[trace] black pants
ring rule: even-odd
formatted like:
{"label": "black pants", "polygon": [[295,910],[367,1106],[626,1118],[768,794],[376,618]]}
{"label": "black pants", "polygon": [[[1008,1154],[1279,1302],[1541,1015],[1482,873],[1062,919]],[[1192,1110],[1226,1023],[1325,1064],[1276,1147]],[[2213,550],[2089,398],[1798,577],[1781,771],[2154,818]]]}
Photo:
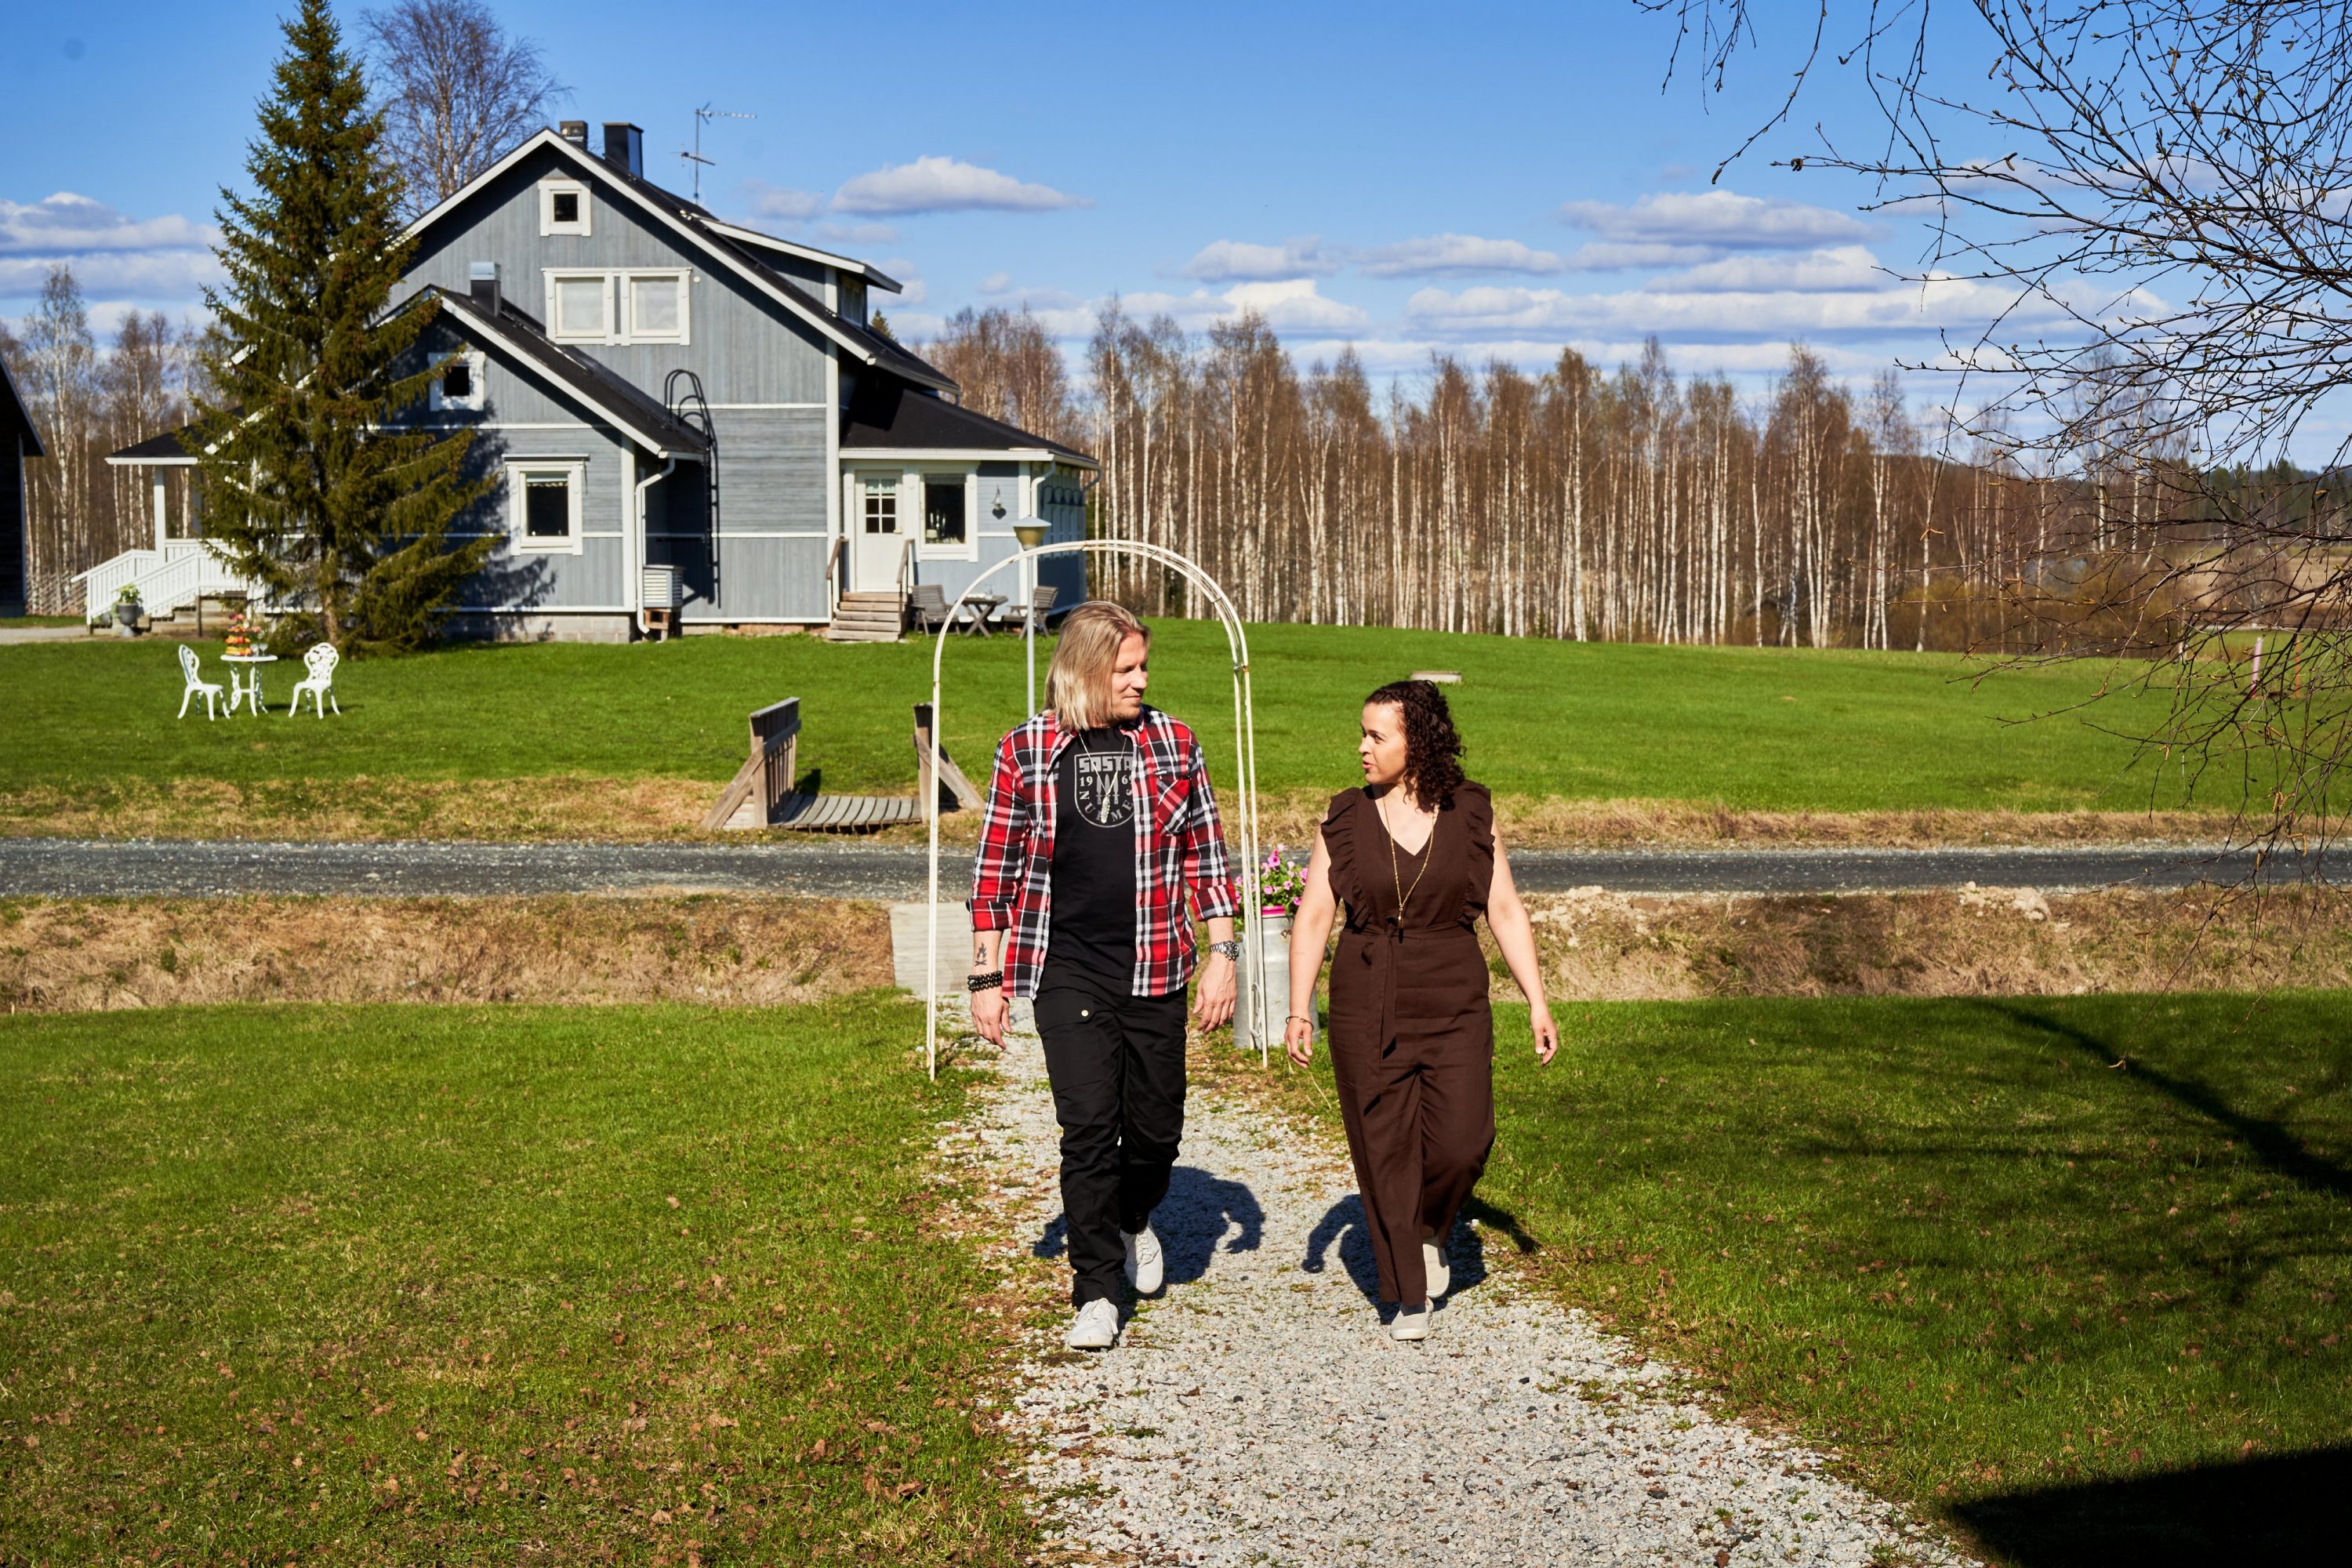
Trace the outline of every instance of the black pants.
{"label": "black pants", "polygon": [[1096,1299],[1118,1300],[1123,1284],[1124,1233],[1139,1232],[1167,1192],[1181,1138],[1185,1091],[1185,993],[1141,998],[1126,994],[1126,984],[1048,960],[1034,1005],[1061,1131],[1061,1183],[1076,1307]]}

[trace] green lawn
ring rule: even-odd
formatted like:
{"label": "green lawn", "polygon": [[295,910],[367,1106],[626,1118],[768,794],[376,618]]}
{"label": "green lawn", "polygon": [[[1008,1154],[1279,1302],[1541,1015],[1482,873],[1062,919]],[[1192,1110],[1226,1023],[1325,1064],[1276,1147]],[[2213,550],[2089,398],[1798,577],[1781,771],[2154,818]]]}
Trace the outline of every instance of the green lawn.
{"label": "green lawn", "polygon": [[[2317,1561],[2294,1553],[2232,1555],[2273,1528],[2334,1542],[2338,1524],[2314,1512],[2352,1473],[2352,993],[2004,1000],[1811,1000],[1568,1006],[1560,1057],[1546,1070],[1534,1066],[1522,1009],[1506,1010],[1498,1042],[1498,1145],[1480,1191],[1488,1221],[1531,1237],[1544,1275],[1570,1298],[1654,1337],[1739,1403],[1778,1412],[1849,1454],[1875,1486],[1959,1521],[2015,1563]],[[1328,1070],[1289,1083],[1309,1092]]]}
{"label": "green lawn", "polygon": [[7,616],[0,615],[0,627],[68,627],[84,625],[80,616]]}
{"label": "green lawn", "polygon": [[659,1563],[1017,1563],[1033,1542],[1004,1443],[976,1426],[972,1403],[998,1342],[970,1307],[992,1282],[928,1225],[921,1151],[961,1089],[927,1085],[907,1049],[919,1024],[911,1005],[868,999],[824,1007],[738,1014],[693,1009],[233,1008],[0,1019],[0,1560],[14,1562]]}
{"label": "green lawn", "polygon": [[[2199,797],[2178,777],[2128,770],[2133,749],[2104,730],[2145,732],[2162,718],[2161,698],[2112,697],[2089,712],[2011,723],[2077,703],[2116,671],[2090,664],[2003,673],[1976,686],[1973,667],[1946,656],[1564,643],[1365,629],[1273,626],[1252,628],[1262,784],[1271,791],[1333,791],[1351,782],[1357,706],[1370,686],[1425,666],[1461,669],[1466,683],[1454,689],[1473,774],[1507,795],[1699,801],[1756,810],[2063,809],[2234,805],[2223,783]],[[838,646],[799,637],[688,639],[669,645],[457,647],[404,659],[346,664],[337,676],[341,720],[174,721],[181,689],[173,644],[150,639],[0,647],[10,698],[0,729],[0,795],[207,779],[242,784],[354,778],[478,780],[560,776],[725,780],[743,760],[744,717],[752,708],[797,694],[807,723],[801,761],[827,788],[904,792],[911,784],[910,706],[929,697],[929,644]],[[1153,700],[1199,725],[1220,775],[1231,774],[1231,681],[1222,632],[1202,623],[1158,625]],[[1022,708],[1019,643],[956,639],[947,650],[950,742],[971,773]],[[289,662],[269,676],[272,700],[283,704],[298,668]],[[221,678],[212,645],[203,647],[209,679]]]}

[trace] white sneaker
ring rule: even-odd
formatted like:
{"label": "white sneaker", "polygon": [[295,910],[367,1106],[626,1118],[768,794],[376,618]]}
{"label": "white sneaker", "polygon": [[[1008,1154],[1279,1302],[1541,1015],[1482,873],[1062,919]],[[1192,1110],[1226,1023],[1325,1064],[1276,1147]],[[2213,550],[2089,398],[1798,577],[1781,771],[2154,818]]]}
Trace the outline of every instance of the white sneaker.
{"label": "white sneaker", "polygon": [[1139,1295],[1153,1295],[1161,1289],[1164,1277],[1163,1250],[1156,1235],[1148,1224],[1143,1230],[1133,1234],[1122,1233],[1125,1245],[1125,1274],[1129,1284]]}
{"label": "white sneaker", "polygon": [[1432,1313],[1430,1309],[1425,1306],[1419,1309],[1402,1308],[1390,1324],[1390,1333],[1393,1339],[1402,1342],[1418,1342],[1427,1339]]}
{"label": "white sneaker", "polygon": [[1439,1238],[1432,1236],[1424,1237],[1422,1244],[1428,1297],[1432,1301],[1447,1294],[1450,1289],[1450,1267],[1444,1246]]}
{"label": "white sneaker", "polygon": [[1107,1298],[1095,1298],[1078,1309],[1066,1337],[1066,1343],[1070,1348],[1094,1350],[1109,1348],[1116,1343],[1118,1332],[1118,1310]]}

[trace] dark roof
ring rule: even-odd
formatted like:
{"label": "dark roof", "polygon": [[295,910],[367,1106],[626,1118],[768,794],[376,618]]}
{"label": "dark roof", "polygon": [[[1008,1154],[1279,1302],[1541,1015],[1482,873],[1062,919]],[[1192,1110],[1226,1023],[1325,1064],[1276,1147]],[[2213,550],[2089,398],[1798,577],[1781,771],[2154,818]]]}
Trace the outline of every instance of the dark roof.
{"label": "dark roof", "polygon": [[21,398],[5,362],[0,360],[0,432],[14,433],[29,446],[25,448],[26,455],[39,457],[45,454],[28,411]]}
{"label": "dark roof", "polygon": [[416,297],[433,296],[440,300],[445,316],[467,337],[494,350],[503,348],[591,405],[655,449],[699,457],[709,446],[706,436],[633,383],[597,362],[548,338],[538,321],[505,299],[494,321],[466,295],[428,284]]}
{"label": "dark roof", "polygon": [[723,221],[698,204],[604,159],[583,153],[603,176],[626,187],[646,201],[673,213],[702,241],[843,333],[873,355],[875,363],[913,381],[953,391],[958,388],[953,379],[894,342],[829,308],[803,284],[754,254],[751,247],[718,231]]}
{"label": "dark roof", "polygon": [[121,448],[110,455],[108,461],[135,464],[160,461],[194,461],[181,442],[183,433],[195,429],[192,423],[177,430],[163,432]]}
{"label": "dark roof", "polygon": [[1076,464],[1093,468],[1095,459],[1069,446],[1025,431],[891,377],[861,375],[843,420],[840,445],[845,448],[977,450],[1043,449]]}
{"label": "dark roof", "polygon": [[895,342],[826,307],[805,286],[756,255],[750,247],[717,230],[722,221],[694,202],[608,162],[598,159],[605,174],[626,185],[649,201],[670,207],[706,242],[760,275],[764,281],[793,297],[807,310],[826,318],[874,354],[878,364],[913,381],[956,391],[954,380]]}
{"label": "dark roof", "polygon": [[[466,295],[428,285],[395,309],[403,310],[426,296],[439,300],[445,318],[467,340],[534,369],[593,407],[653,449],[698,458],[709,446],[706,436],[632,383],[593,360],[549,339],[536,319],[504,300],[494,321]],[[131,466],[188,459],[176,431],[155,436],[110,454],[109,461]]]}

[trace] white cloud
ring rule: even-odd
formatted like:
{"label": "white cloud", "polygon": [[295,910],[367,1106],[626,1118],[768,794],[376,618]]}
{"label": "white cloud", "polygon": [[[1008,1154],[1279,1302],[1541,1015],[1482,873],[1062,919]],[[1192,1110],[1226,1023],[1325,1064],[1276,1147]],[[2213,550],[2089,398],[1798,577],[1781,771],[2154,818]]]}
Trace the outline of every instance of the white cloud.
{"label": "white cloud", "polygon": [[0,297],[23,298],[38,294],[49,268],[67,264],[88,298],[147,303],[195,300],[205,284],[219,284],[225,275],[211,247],[220,239],[218,229],[177,215],[136,219],[89,197],[61,191],[32,205],[0,200]]}
{"label": "white cloud", "polygon": [[1722,246],[1706,245],[1607,241],[1584,244],[1565,259],[1566,269],[1577,271],[1601,271],[1696,265],[1721,258],[1727,253]]}
{"label": "white cloud", "polygon": [[1360,308],[1321,296],[1313,279],[1240,283],[1223,295],[1232,313],[1253,310],[1278,331],[1349,331],[1369,324],[1369,317]]}
{"label": "white cloud", "polygon": [[1092,202],[1060,192],[1041,184],[1024,183],[999,172],[946,157],[930,154],[908,164],[888,166],[849,179],[835,195],[831,203],[835,211],[877,215],[899,215],[966,210],[1042,211],[1092,205]]}
{"label": "white cloud", "polygon": [[815,226],[814,236],[832,243],[851,243],[866,245],[887,245],[896,243],[901,236],[894,226],[877,222],[846,225],[825,221]]}
{"label": "white cloud", "polygon": [[1567,202],[1557,212],[1561,221],[1611,241],[1722,247],[1728,249],[1801,249],[1868,237],[1869,226],[1851,214],[1777,198],[1761,198],[1721,191],[1697,193],[1650,193],[1630,205],[1588,201]]}
{"label": "white cloud", "polygon": [[24,205],[0,199],[0,255],[71,256],[100,251],[148,251],[210,248],[220,237],[218,229],[176,215],[136,220],[94,199],[68,192],[58,192],[37,204]]}
{"label": "white cloud", "polygon": [[[928,285],[917,265],[908,258],[892,258],[880,264],[880,269],[901,284],[901,291],[894,298],[897,303],[904,305],[920,305],[928,300]],[[877,294],[870,298],[869,304],[879,309],[884,296]]]}
{"label": "white cloud", "polygon": [[1339,261],[1322,253],[1318,237],[1310,236],[1291,239],[1277,247],[1221,239],[1203,247],[1181,269],[1182,275],[1212,282],[1285,280],[1331,275],[1339,269]]}
{"label": "white cloud", "polygon": [[1449,233],[1374,247],[1358,254],[1359,269],[1372,277],[1401,277],[1480,273],[1553,274],[1562,270],[1564,264],[1556,253],[1531,248],[1521,242]]}
{"label": "white cloud", "polygon": [[999,270],[982,279],[977,286],[977,291],[984,297],[993,298],[1012,291],[1013,287],[1010,275]]}
{"label": "white cloud", "polygon": [[1855,245],[1806,252],[1738,256],[1711,262],[1647,281],[1643,289],[1653,292],[1764,292],[1828,290],[1874,290],[1886,289],[1895,279],[1866,247]]}
{"label": "white cloud", "polygon": [[2014,290],[1961,279],[1936,277],[1923,283],[1884,280],[1875,289],[1833,289],[1781,291],[1676,289],[1671,286],[1600,294],[1569,294],[1555,289],[1476,287],[1452,293],[1434,289],[1419,289],[1405,304],[1406,319],[1423,330],[1452,336],[1486,336],[1499,332],[1601,332],[1635,338],[1649,332],[1685,337],[1809,336],[1821,333],[1916,332],[1948,327],[1973,331],[2007,310],[2008,326],[2062,320],[2063,312],[2044,300],[2018,300]]}
{"label": "white cloud", "polygon": [[792,188],[777,186],[754,179],[746,181],[742,187],[742,197],[753,217],[772,221],[801,222],[814,216],[823,207],[824,199],[821,195]]}

